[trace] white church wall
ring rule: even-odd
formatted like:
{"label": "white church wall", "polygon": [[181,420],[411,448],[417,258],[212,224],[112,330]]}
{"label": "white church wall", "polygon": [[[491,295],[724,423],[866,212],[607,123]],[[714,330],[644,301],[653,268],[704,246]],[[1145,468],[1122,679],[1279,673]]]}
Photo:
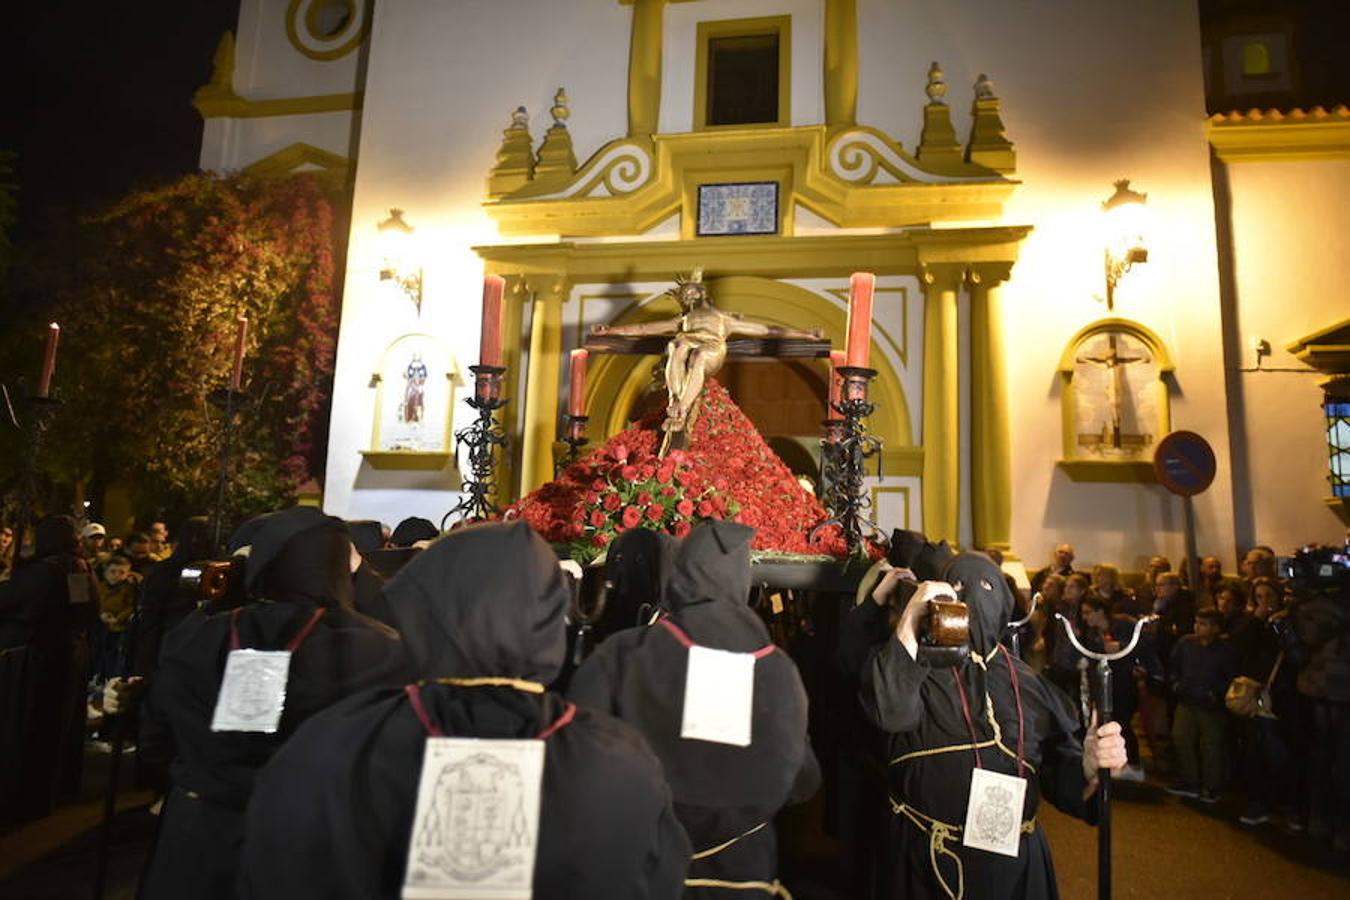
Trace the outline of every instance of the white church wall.
{"label": "white church wall", "polygon": [[1240,359],[1232,364],[1251,369],[1257,364],[1252,341],[1268,340],[1273,353],[1262,361],[1262,368],[1294,371],[1239,373],[1242,420],[1233,423],[1247,450],[1247,478],[1236,484],[1240,544],[1266,543],[1282,555],[1309,542],[1341,543],[1346,528],[1322,501],[1328,495],[1328,457],[1319,377],[1288,352],[1287,344],[1350,317],[1350,302],[1334,273],[1340,262],[1350,256],[1350,212],[1344,200],[1350,195],[1350,160],[1324,161],[1235,162],[1227,165],[1231,201]]}
{"label": "white church wall", "polygon": [[1192,5],[1156,0],[1134,3],[1124,18],[1119,3],[1054,0],[999,5],[970,0],[925,0],[903,4],[859,0],[860,79],[859,120],[891,133],[911,148],[917,145],[926,69],[934,59],[945,69],[954,121],[962,139],[969,129],[970,87],[981,72],[990,75],[1003,102],[1003,118],[1017,149],[1020,186],[1005,210],[1005,223],[1033,225],[1004,294],[1012,435],[1013,549],[1035,567],[1059,541],[1074,542],[1081,562],[1113,561],[1132,569],[1156,551],[1179,559],[1183,550],[1180,502],[1155,485],[1074,482],[1053,464],[1062,455],[1058,359],[1071,335],[1108,312],[1093,296],[1104,294],[1100,204],[1121,176],[1149,195],[1151,258],[1122,281],[1114,314],[1143,323],[1163,337],[1177,367],[1171,424],[1208,436],[1219,459],[1218,479],[1196,502],[1200,547],[1234,565],[1232,513],[1214,236],[1197,12]]}
{"label": "white church wall", "polygon": [[[578,160],[583,162],[602,144],[626,132],[627,53],[632,10],[607,0],[576,0],[565,4],[491,0],[407,0],[398,4],[377,4],[372,30],[333,402],[334,411],[325,484],[324,508],[338,515],[398,517],[414,514],[414,503],[444,512],[455,500],[451,478],[428,485],[419,473],[374,472],[358,453],[368,447],[374,399],[368,385],[369,363],[400,330],[379,300],[375,225],[397,206],[416,230],[425,266],[422,329],[446,337],[463,369],[477,362],[483,267],[472,246],[503,242],[494,224],[482,210],[486,179],[513,109],[522,104],[530,110],[536,147],[551,122],[547,112],[557,87],[566,87],[573,108],[568,123]],[[461,402],[454,411],[456,429],[469,423],[473,412]]]}
{"label": "white church wall", "polygon": [[199,166],[205,171],[236,172],[299,141],[349,159],[354,155],[356,136],[352,112],[331,112],[296,116],[275,116],[251,118],[232,118],[216,117],[205,120],[203,148]]}

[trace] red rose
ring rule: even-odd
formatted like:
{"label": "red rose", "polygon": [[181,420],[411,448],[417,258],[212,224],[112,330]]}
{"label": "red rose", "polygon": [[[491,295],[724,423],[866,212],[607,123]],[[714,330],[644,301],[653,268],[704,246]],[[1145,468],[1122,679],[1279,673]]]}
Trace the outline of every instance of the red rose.
{"label": "red rose", "polygon": [[602,511],[597,509],[591,512],[589,519],[591,525],[597,528],[603,527],[607,523],[607,518]]}
{"label": "red rose", "polygon": [[673,527],[673,533],[677,538],[682,538],[688,535],[692,529],[692,525],[686,520],[676,521]]}
{"label": "red rose", "polygon": [[646,506],[645,513],[647,519],[653,522],[659,522],[664,515],[665,510],[661,504],[656,503],[652,503]]}
{"label": "red rose", "polygon": [[576,523],[583,523],[586,519],[586,515],[585,510],[579,506],[573,510],[572,517],[572,521]]}
{"label": "red rose", "polygon": [[592,483],[592,488],[596,491],[603,491],[608,485],[606,481],[602,478],[596,478]]}
{"label": "red rose", "polygon": [[622,501],[619,495],[614,492],[609,492],[603,496],[603,505],[605,510],[611,512],[615,511],[622,505]]}
{"label": "red rose", "polygon": [[692,500],[686,498],[679,501],[676,506],[676,509],[679,514],[687,517],[693,514],[695,506]]}
{"label": "red rose", "polygon": [[595,546],[603,548],[611,541],[611,535],[607,532],[598,532],[593,536],[592,540]]}
{"label": "red rose", "polygon": [[657,480],[663,484],[669,484],[673,477],[675,472],[675,468],[673,464],[668,463],[661,466],[656,475]]}
{"label": "red rose", "polygon": [[653,499],[652,494],[646,491],[642,491],[638,493],[637,503],[640,505],[645,506],[652,503]]}
{"label": "red rose", "polygon": [[699,516],[706,518],[712,516],[715,511],[714,504],[710,501],[705,499],[699,502],[697,509]]}
{"label": "red rose", "polygon": [[695,480],[694,474],[690,471],[686,470],[676,470],[674,477],[679,484],[685,486],[690,486]]}
{"label": "red rose", "polygon": [[637,480],[638,470],[637,466],[631,465],[624,465],[620,471],[620,477],[624,480],[631,482]]}
{"label": "red rose", "polygon": [[642,480],[648,480],[654,477],[656,473],[656,466],[649,464],[643,464],[639,470],[640,476]]}
{"label": "red rose", "polygon": [[599,493],[595,491],[586,491],[583,496],[583,500],[584,504],[593,506],[599,503],[600,497]]}
{"label": "red rose", "polygon": [[661,488],[660,491],[661,496],[668,497],[672,496],[676,493],[676,489],[672,486],[668,485]]}
{"label": "red rose", "polygon": [[622,522],[625,527],[630,528],[635,527],[641,520],[642,516],[642,512],[638,507],[630,505],[624,508],[622,516]]}
{"label": "red rose", "polygon": [[610,451],[613,459],[619,462],[624,462],[628,459],[629,453],[629,448],[625,445],[620,443],[612,446]]}

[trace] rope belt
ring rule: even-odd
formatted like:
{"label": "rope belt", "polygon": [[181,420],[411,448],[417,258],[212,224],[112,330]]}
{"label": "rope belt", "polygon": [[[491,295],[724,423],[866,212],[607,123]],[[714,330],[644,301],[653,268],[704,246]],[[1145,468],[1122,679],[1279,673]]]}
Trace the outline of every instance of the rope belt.
{"label": "rope belt", "polygon": [[785,886],[776,879],[772,882],[757,881],[734,882],[715,879],[694,878],[685,880],[684,884],[686,888],[716,888],[732,890],[743,890],[760,891],[774,897],[780,897],[784,900],[793,900],[792,896]]}
{"label": "rope belt", "polygon": [[[911,822],[929,835],[930,866],[939,885],[950,900],[962,900],[964,893],[964,871],[960,856],[947,846],[949,842],[959,842],[963,827],[939,821],[891,797],[890,800],[894,814],[903,815]],[[955,892],[942,873],[939,865],[939,856],[949,857],[956,868],[957,882]],[[1036,821],[1035,817],[1023,822],[1020,829],[1023,834],[1029,835],[1035,831]]]}
{"label": "rope belt", "polygon": [[742,834],[712,848],[694,853],[691,858],[693,861],[710,857],[730,847],[742,839],[751,835],[763,829],[767,826],[768,822],[762,822]]}

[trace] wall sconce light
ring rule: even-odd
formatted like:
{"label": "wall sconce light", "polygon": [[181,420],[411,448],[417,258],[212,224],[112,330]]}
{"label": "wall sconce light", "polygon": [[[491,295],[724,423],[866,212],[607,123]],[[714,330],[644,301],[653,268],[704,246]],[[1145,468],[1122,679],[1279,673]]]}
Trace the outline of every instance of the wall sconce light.
{"label": "wall sconce light", "polygon": [[1327,441],[1330,459],[1330,476],[1331,496],[1335,498],[1350,498],[1350,378],[1341,377],[1324,384],[1324,407]]}
{"label": "wall sconce light", "polygon": [[1147,195],[1130,189],[1128,178],[1114,182],[1115,191],[1112,196],[1102,203],[1107,223],[1105,258],[1106,298],[1108,310],[1114,309],[1114,291],[1120,279],[1134,264],[1148,262],[1148,251],[1145,240],[1145,221]]}
{"label": "wall sconce light", "polygon": [[378,224],[377,228],[380,236],[381,258],[380,281],[394,281],[413,303],[417,310],[419,317],[422,303],[422,269],[415,256],[412,236],[415,229],[403,219],[403,210],[391,207],[388,218]]}

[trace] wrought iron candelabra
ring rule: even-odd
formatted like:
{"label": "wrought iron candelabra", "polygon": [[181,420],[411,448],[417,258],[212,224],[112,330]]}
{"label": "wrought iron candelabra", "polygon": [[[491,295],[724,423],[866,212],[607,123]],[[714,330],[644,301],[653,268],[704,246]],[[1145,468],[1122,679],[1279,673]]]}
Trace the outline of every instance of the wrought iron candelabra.
{"label": "wrought iron candelabra", "polygon": [[208,396],[209,401],[221,412],[219,463],[212,520],[213,546],[218,550],[223,549],[224,528],[227,517],[227,506],[230,481],[230,464],[238,415],[243,409],[248,397],[247,393],[227,385],[212,391]]}
{"label": "wrought iron candelabra", "polygon": [[871,534],[884,539],[881,529],[870,517],[871,499],[864,488],[866,461],[874,456],[877,460],[877,478],[882,477],[881,439],[867,432],[865,419],[873,413],[876,405],[868,399],[868,386],[877,373],[875,369],[844,366],[836,370],[843,380],[841,401],[831,406],[841,417],[825,420],[825,436],[822,440],[822,465],[821,472],[822,500],[831,517],[812,530],[810,538],[813,542],[818,532],[831,525],[838,525],[842,530],[850,555],[861,554],[863,538]]}
{"label": "wrought iron candelabra", "polygon": [[568,413],[565,417],[565,431],[562,440],[567,444],[569,449],[563,460],[556,466],[555,477],[564,469],[579,460],[581,449],[588,443],[587,430],[588,416]]}
{"label": "wrought iron candelabra", "polygon": [[479,413],[474,423],[455,432],[455,451],[457,468],[461,444],[468,448],[471,475],[463,480],[461,500],[446,513],[439,525],[444,532],[449,521],[471,522],[500,517],[501,511],[495,502],[496,490],[495,473],[497,448],[505,448],[507,439],[496,419],[496,412],[507,404],[501,397],[501,382],[507,367],[480,365],[469,367],[475,377],[474,396],[465,402]]}

